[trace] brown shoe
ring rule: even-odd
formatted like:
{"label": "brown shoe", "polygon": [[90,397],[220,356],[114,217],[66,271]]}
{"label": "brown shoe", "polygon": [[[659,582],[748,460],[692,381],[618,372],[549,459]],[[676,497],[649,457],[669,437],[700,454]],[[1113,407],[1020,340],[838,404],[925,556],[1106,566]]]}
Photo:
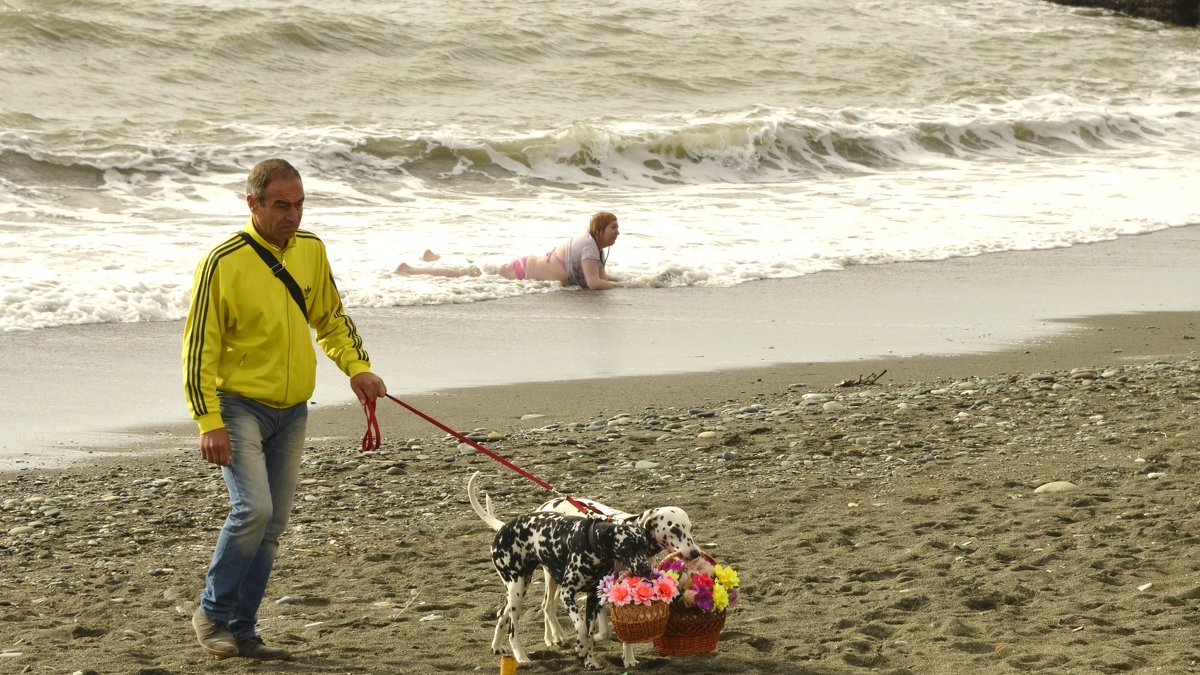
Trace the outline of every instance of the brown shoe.
{"label": "brown shoe", "polygon": [[231,632],[223,627],[219,626],[210,620],[202,608],[198,606],[192,618],[192,624],[202,650],[218,658],[227,658],[239,656],[239,648]]}
{"label": "brown shoe", "polygon": [[255,637],[249,639],[237,642],[237,655],[247,658],[251,658],[261,660],[289,660],[291,655],[288,650],[282,648],[266,646],[260,637]]}

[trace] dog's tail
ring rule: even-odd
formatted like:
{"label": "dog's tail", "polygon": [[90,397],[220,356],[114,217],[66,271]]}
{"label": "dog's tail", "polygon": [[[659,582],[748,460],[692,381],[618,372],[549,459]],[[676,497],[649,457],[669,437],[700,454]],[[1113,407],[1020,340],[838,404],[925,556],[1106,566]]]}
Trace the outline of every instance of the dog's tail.
{"label": "dog's tail", "polygon": [[486,506],[481,506],[477,498],[475,482],[481,472],[477,471],[471,477],[468,482],[468,496],[471,506],[479,517],[494,530],[498,530],[505,524],[494,513],[490,498],[486,493],[484,496]]}

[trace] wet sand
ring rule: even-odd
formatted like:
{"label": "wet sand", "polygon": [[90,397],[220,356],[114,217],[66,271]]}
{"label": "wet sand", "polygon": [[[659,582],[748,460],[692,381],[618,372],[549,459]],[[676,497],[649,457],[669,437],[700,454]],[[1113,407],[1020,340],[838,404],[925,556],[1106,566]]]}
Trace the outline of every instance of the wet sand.
{"label": "wet sand", "polygon": [[[723,371],[783,364],[825,363],[886,357],[977,353],[1021,345],[1071,328],[1056,319],[1134,312],[1200,311],[1200,225],[1065,249],[1006,253],[932,262],[858,267],[790,280],[754,282],[731,288],[633,288],[603,293],[565,292],[466,305],[360,310],[353,312],[375,364],[393,393],[404,397],[435,394],[451,396],[464,389],[511,384]],[[7,431],[0,440],[0,469],[86,461],[92,448],[129,451],[194,444],[194,430],[183,407],[179,368],[180,322],[125,325],[94,325],[0,335],[0,404]],[[344,377],[321,356],[313,411],[334,413],[352,399]],[[585,394],[592,386],[569,387]]]}

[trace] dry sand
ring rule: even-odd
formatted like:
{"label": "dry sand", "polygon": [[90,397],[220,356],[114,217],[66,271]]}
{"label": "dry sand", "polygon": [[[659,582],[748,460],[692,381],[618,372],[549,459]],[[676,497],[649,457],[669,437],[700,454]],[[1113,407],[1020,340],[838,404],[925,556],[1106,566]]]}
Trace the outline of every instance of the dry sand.
{"label": "dry sand", "polygon": [[[501,435],[488,446],[560,488],[632,511],[670,503],[690,512],[700,542],[742,575],[742,606],[731,614],[715,653],[667,658],[639,645],[640,672],[671,673],[1048,673],[1189,672],[1200,658],[1200,494],[1194,477],[1200,466],[1200,362],[1197,357],[1200,314],[1102,316],[1052,340],[994,354],[792,365],[717,373],[482,388],[409,401],[455,428]],[[214,661],[198,650],[189,622],[227,502],[217,471],[199,461],[193,448],[128,457],[94,453],[88,466],[0,474],[0,673],[391,673],[498,672],[490,641],[502,589],[487,556],[491,533],[465,502],[465,480],[478,469],[502,516],[534,508],[547,494],[389,403],[380,414],[386,446],[378,453],[357,452],[364,420],[353,407],[316,412],[296,507],[260,617],[264,639],[296,651],[291,662]],[[532,660],[520,673],[558,673],[579,669],[569,650],[542,645],[538,584],[521,627]],[[608,671],[622,671],[618,643],[598,647]],[[1036,494],[1035,487],[1066,480],[1077,488],[1060,494]],[[838,382],[885,371],[875,384],[838,387]]]}

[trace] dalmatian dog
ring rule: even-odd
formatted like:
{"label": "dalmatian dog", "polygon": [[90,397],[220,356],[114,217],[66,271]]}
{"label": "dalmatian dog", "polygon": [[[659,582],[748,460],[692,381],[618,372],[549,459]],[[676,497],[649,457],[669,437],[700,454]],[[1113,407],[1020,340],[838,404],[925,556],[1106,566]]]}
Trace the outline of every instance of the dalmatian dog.
{"label": "dalmatian dog", "polygon": [[[647,560],[649,546],[645,530],[637,525],[621,524],[551,512],[536,512],[519,516],[501,525],[494,536],[491,551],[493,565],[506,586],[506,603],[499,613],[492,644],[493,653],[503,654],[502,640],[506,634],[514,657],[518,663],[530,663],[521,644],[518,629],[523,599],[534,574],[539,566],[556,582],[559,597],[566,606],[577,633],[575,652],[587,669],[602,668],[593,653],[593,627],[599,613],[600,605],[596,588],[602,578],[616,569],[628,569],[634,574],[649,575],[651,570]],[[575,602],[577,593],[585,593],[587,600],[582,612]]]}
{"label": "dalmatian dog", "polygon": [[[590,508],[585,513],[562,497],[547,501],[538,508],[536,512],[554,512],[572,516],[586,516],[612,522],[639,525],[645,529],[648,540],[648,562],[663,551],[679,552],[684,560],[694,560],[703,554],[693,539],[690,517],[682,508],[668,506],[650,509],[638,514],[628,514],[592,500],[572,498]],[[544,579],[546,590],[542,605],[545,630],[544,643],[551,646],[561,644],[565,637],[554,602],[559,589],[556,581],[547,568]],[[485,494],[486,507],[480,505],[475,484],[480,472],[475,472],[468,482],[468,498],[477,515],[494,529],[498,529],[503,523],[494,513],[490,498]],[[611,633],[607,607],[601,607],[600,615],[595,623],[597,639],[606,639]],[[637,666],[632,644],[623,644],[623,659],[627,668]]]}
{"label": "dalmatian dog", "polygon": [[[585,513],[564,498],[555,498],[541,505],[537,510],[600,518],[613,522],[637,524],[645,528],[649,539],[649,555],[651,559],[663,552],[679,552],[682,558],[689,561],[700,557],[703,552],[696,544],[692,536],[692,526],[689,516],[683,509],[672,506],[653,508],[638,514],[630,514],[614,509],[597,501],[572,497],[589,509]],[[546,594],[542,604],[547,644],[560,644],[563,638],[563,631],[552,599],[557,588],[552,576],[545,574]],[[610,636],[611,628],[607,607],[603,605],[596,626],[596,638],[602,640]],[[634,645],[625,643],[623,647],[624,660],[628,668],[638,664],[633,654]]]}

